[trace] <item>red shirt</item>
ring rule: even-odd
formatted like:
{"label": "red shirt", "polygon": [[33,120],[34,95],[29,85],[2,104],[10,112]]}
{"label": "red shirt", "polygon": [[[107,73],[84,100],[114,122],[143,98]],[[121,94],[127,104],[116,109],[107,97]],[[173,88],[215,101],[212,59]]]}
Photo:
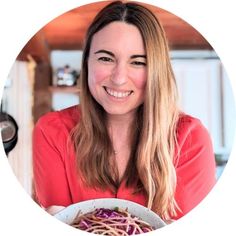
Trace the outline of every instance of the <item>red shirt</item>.
{"label": "red shirt", "polygon": [[[68,137],[72,128],[78,123],[80,115],[77,106],[58,111],[49,113],[40,118],[36,125],[34,130],[33,147],[33,166],[35,194],[37,201],[44,207],[55,205],[67,206],[71,204],[86,200],[98,198],[120,198],[136,202],[145,206],[146,198],[142,193],[137,194],[133,194],[134,190],[132,187],[127,188],[123,181],[115,194],[108,190],[106,191],[91,188],[85,185],[78,176],[75,166],[75,155],[72,153],[68,155]],[[180,148],[180,155],[178,161],[175,162],[177,177],[177,184],[175,198],[182,212],[178,212],[178,216],[173,219],[177,219],[184,215],[197,205],[209,192],[216,182],[215,173],[215,161],[211,141],[208,133],[199,120],[190,116],[185,115],[180,120],[178,124],[178,141]]]}

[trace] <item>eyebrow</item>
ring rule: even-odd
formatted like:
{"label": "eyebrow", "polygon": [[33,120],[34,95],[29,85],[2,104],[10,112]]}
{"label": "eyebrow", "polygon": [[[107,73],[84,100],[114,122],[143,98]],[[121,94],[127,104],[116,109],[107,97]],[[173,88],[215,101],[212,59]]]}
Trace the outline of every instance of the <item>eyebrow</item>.
{"label": "eyebrow", "polygon": [[138,58],[138,57],[145,58],[146,60],[146,55],[133,55],[132,54],[131,59]]}
{"label": "eyebrow", "polygon": [[[102,49],[97,51],[93,54],[105,53],[113,57],[115,57],[114,53],[111,53],[113,52],[106,50]],[[136,54],[138,55],[133,55],[129,58],[133,59],[141,57],[141,58],[145,58],[146,60],[146,55],[142,55]]]}
{"label": "eyebrow", "polygon": [[95,54],[101,53],[105,53],[113,57],[115,57],[115,56],[112,52],[105,50],[101,49],[103,50],[99,50],[94,53]]}

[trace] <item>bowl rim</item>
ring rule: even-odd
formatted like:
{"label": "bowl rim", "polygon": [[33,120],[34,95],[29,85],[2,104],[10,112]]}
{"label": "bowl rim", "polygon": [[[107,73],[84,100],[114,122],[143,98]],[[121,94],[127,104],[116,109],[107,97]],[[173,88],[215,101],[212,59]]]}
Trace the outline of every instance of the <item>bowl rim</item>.
{"label": "bowl rim", "polygon": [[166,226],[166,224],[156,213],[144,206],[132,201],[124,199],[112,198],[97,198],[99,199],[95,199],[87,200],[72,204],[63,209],[54,215],[57,219],[67,224],[71,225],[78,214],[79,211],[83,214],[90,212],[96,209],[101,208],[113,209],[116,207],[123,209],[127,208],[130,213],[140,218],[150,224],[155,230],[160,228]]}

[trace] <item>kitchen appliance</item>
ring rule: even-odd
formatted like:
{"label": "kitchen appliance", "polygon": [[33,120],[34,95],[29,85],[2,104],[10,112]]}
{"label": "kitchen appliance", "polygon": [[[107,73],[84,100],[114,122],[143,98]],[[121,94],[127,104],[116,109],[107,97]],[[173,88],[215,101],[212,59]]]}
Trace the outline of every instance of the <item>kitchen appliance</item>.
{"label": "kitchen appliance", "polygon": [[14,118],[10,115],[6,113],[1,111],[0,114],[0,127],[1,133],[4,149],[7,155],[15,146],[17,142],[18,138],[18,126]]}

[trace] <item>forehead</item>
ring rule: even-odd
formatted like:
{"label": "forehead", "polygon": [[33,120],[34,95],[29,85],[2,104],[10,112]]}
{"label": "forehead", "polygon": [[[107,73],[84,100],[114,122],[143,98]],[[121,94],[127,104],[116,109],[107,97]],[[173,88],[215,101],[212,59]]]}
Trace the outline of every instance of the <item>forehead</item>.
{"label": "forehead", "polygon": [[139,53],[144,53],[144,46],[142,37],[140,32],[138,28],[134,25],[123,22],[116,21],[118,22],[113,22],[109,24],[93,35],[91,46],[91,51],[93,51],[99,49],[104,49],[109,50],[116,51],[120,50],[128,52],[133,51],[139,51]]}

